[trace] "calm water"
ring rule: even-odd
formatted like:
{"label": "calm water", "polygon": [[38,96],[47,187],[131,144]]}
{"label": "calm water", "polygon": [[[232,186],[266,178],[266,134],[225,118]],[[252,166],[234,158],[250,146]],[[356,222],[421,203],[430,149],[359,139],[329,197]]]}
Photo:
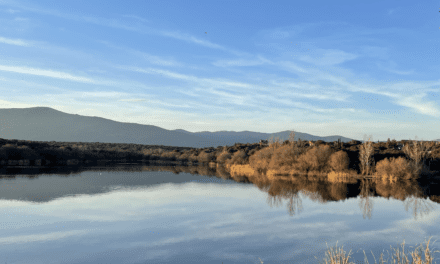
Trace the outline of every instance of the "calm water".
{"label": "calm water", "polygon": [[[35,174],[33,178],[18,174],[0,178],[0,263],[217,263],[260,263],[258,258],[269,264],[280,263],[322,263],[327,247],[343,246],[346,252],[352,251],[355,260],[364,260],[364,249],[370,263],[374,263],[371,250],[378,261],[381,251],[392,253],[390,246],[397,248],[405,239],[405,251],[423,242],[432,236],[430,249],[440,250],[440,205],[428,199],[409,197],[402,201],[394,198],[372,197],[354,197],[341,199],[337,201],[324,201],[311,192],[301,191],[296,194],[280,190],[276,186],[261,188],[249,183],[239,183],[229,179],[185,173],[176,174],[169,171],[105,171],[101,171],[80,171],[75,174]],[[339,185],[329,191],[329,195],[350,194],[353,190],[342,191]],[[440,264],[440,253],[434,253],[435,260]],[[283,195],[270,195],[276,192]]]}

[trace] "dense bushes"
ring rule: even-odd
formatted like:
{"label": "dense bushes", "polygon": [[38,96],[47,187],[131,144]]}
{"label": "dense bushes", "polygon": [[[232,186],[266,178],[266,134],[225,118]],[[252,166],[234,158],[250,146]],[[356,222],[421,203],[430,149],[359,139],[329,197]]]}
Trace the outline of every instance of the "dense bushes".
{"label": "dense bushes", "polygon": [[214,153],[205,151],[202,151],[198,156],[197,160],[199,161],[197,162],[208,163],[215,160],[215,157]]}
{"label": "dense bushes", "polygon": [[292,166],[291,165],[295,163],[298,155],[299,153],[296,148],[292,145],[285,145],[274,149],[273,154],[270,161],[268,165],[268,168],[274,170],[279,170],[277,169],[283,170],[287,169]]}
{"label": "dense bushes", "polygon": [[318,145],[320,146],[315,146],[307,151],[307,152],[299,156],[297,160],[296,169],[302,171],[314,171],[325,172],[329,171],[328,161],[332,153],[330,146],[326,145]]}
{"label": "dense bushes", "polygon": [[329,160],[329,164],[332,169],[337,172],[341,172],[347,170],[349,167],[349,163],[350,161],[347,152],[341,150],[336,152],[331,155]]}
{"label": "dense bushes", "polygon": [[231,159],[232,156],[225,148],[217,157],[216,161],[219,163],[226,163],[227,160]]}
{"label": "dense bushes", "polygon": [[309,148],[301,148],[294,144],[288,144],[273,148],[268,147],[255,152],[255,154],[249,157],[249,165],[255,170],[259,172],[265,172],[268,170],[273,170],[288,171],[288,170],[304,172],[313,171],[318,172],[341,171],[348,169],[349,163],[349,157],[345,151],[339,151],[334,153],[330,146],[323,144]]}
{"label": "dense bushes", "polygon": [[261,173],[267,171],[270,162],[274,151],[274,148],[268,147],[262,149],[258,151],[253,155],[249,158],[249,165],[255,170]]}
{"label": "dense bushes", "polygon": [[402,178],[406,179],[411,178],[411,168],[410,164],[405,158],[399,157],[397,159],[393,158],[389,159],[387,158],[376,163],[376,174],[380,176],[393,176],[398,178]]}
{"label": "dense bushes", "polygon": [[248,163],[248,156],[245,151],[241,150],[234,152],[230,160],[227,160],[227,164],[238,164],[240,165]]}

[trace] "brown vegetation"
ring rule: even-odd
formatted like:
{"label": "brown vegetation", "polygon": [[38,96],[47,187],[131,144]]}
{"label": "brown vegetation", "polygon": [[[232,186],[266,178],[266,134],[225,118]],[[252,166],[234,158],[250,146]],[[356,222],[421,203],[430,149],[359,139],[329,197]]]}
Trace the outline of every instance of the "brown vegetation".
{"label": "brown vegetation", "polygon": [[[318,141],[309,143],[299,140],[295,141],[295,134],[293,130],[288,140],[270,139],[267,145],[263,144],[238,144],[213,148],[191,148],[160,146],[151,146],[131,144],[82,143],[56,142],[41,142],[17,140],[6,140],[0,139],[0,165],[6,166],[15,164],[30,164],[30,166],[63,165],[67,164],[67,160],[77,160],[79,164],[99,160],[105,160],[139,162],[152,162],[162,161],[167,162],[190,163],[248,164],[257,172],[278,171],[278,173],[321,173],[355,171],[360,174],[388,177],[408,177],[408,173],[402,172],[406,170],[411,171],[415,175],[431,175],[436,172],[440,171],[440,145],[433,142],[394,141],[375,143],[369,141],[362,143],[354,140],[347,143]],[[409,167],[403,167],[405,160],[409,161]],[[374,164],[384,160],[380,166]],[[394,166],[399,166],[399,168],[390,169]],[[29,159],[30,163],[24,162]],[[405,146],[401,150],[400,146]]]}
{"label": "brown vegetation", "polygon": [[378,162],[376,165],[376,174],[377,176],[386,177],[390,177],[403,179],[407,179],[412,178],[413,174],[411,170],[409,162],[404,158],[400,157],[396,158],[390,158],[392,159],[387,158]]}
{"label": "brown vegetation", "polygon": [[332,169],[337,172],[342,172],[348,170],[350,160],[347,154],[347,152],[341,150],[334,153],[330,156],[329,164]]}
{"label": "brown vegetation", "polygon": [[363,144],[362,144],[359,151],[359,156],[361,173],[364,174],[369,174],[372,172],[373,160],[372,156],[373,152],[373,143],[369,141],[368,141]]}

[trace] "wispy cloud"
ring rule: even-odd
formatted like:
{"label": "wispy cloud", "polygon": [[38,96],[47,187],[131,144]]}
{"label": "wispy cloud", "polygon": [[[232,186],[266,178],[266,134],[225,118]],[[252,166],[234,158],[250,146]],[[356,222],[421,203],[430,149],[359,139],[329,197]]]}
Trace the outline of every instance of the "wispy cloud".
{"label": "wispy cloud", "polygon": [[[182,33],[174,31],[155,29],[142,25],[138,25],[134,26],[133,23],[129,23],[116,19],[110,19],[101,17],[87,16],[82,16],[65,13],[60,12],[56,10],[44,9],[29,6],[11,2],[7,2],[8,5],[20,8],[27,11],[49,15],[60,17],[66,19],[90,23],[102,26],[115,28],[146,34],[153,34],[180,40],[210,48],[222,50],[238,55],[242,55],[246,53],[227,48],[221,45],[213,43],[207,40],[202,39],[187,33]],[[143,20],[142,18],[131,15],[126,15],[122,17],[135,18],[138,20]]]}
{"label": "wispy cloud", "polygon": [[241,82],[237,82],[226,80],[213,79],[205,78],[201,78],[191,75],[187,75],[174,72],[166,70],[151,68],[142,68],[126,66],[115,66],[116,68],[124,70],[139,72],[143,73],[150,74],[160,75],[165,77],[198,83],[201,84],[208,84],[218,86],[229,86],[245,88],[250,88],[251,86],[249,84]]}
{"label": "wispy cloud", "polygon": [[128,102],[136,102],[145,101],[145,99],[122,99],[117,101]]}
{"label": "wispy cloud", "polygon": [[132,18],[141,22],[145,22],[143,23],[149,22],[148,20],[143,18],[136,15],[135,15],[129,14],[131,15],[122,15],[122,17]]}
{"label": "wispy cloud", "polygon": [[152,64],[163,66],[181,66],[181,63],[171,59],[167,59],[159,56],[153,55],[152,55],[148,53],[133,49],[125,47],[118,46],[110,43],[107,41],[98,41],[108,47],[124,51],[131,54],[136,55],[134,56],[143,58]]}
{"label": "wispy cloud", "polygon": [[380,63],[380,62],[375,65],[377,65],[379,69],[396,74],[403,75],[409,75],[414,73],[416,71],[412,70],[404,71],[395,69],[399,66],[393,61],[389,61],[388,64],[388,66],[386,66],[382,63]]}
{"label": "wispy cloud", "polygon": [[431,102],[423,98],[427,96],[423,92],[422,94],[418,94],[409,96],[399,96],[397,100],[394,101],[396,104],[414,109],[417,112],[422,114],[431,116],[436,117],[440,117],[440,112],[439,108],[437,104],[431,101]]}
{"label": "wispy cloud", "polygon": [[187,42],[214,49],[218,49],[221,50],[237,55],[243,55],[247,54],[247,53],[228,48],[224,46],[210,42],[210,41],[199,38],[189,34],[177,32],[161,30],[155,30],[154,32],[159,35],[176,39],[182,40]]}
{"label": "wispy cloud", "polygon": [[11,101],[1,100],[0,98],[0,108],[27,108],[39,106],[39,105],[24,103]]}
{"label": "wispy cloud", "polygon": [[18,66],[12,66],[0,65],[0,69],[1,71],[5,71],[26,74],[55,78],[67,80],[80,82],[87,83],[96,83],[96,81],[92,79],[85,77],[78,76],[72,75],[68,73],[50,70],[48,70],[33,68]]}
{"label": "wispy cloud", "polygon": [[300,60],[306,62],[322,66],[329,66],[343,63],[347,61],[357,59],[358,55],[345,52],[341,50],[337,50],[331,49],[327,50],[321,49],[317,49],[312,52],[311,51],[311,55],[304,55],[299,57]]}
{"label": "wispy cloud", "polygon": [[265,64],[275,64],[269,60],[264,58],[260,55],[257,60],[248,60],[244,59],[232,60],[218,60],[212,63],[214,66],[223,67],[236,67],[257,66]]}
{"label": "wispy cloud", "polygon": [[130,80],[115,80],[98,78],[93,78],[74,75],[69,73],[47,69],[43,69],[35,68],[20,66],[16,66],[0,65],[0,71],[4,71],[45,77],[77,82],[108,86],[113,86],[133,91],[133,87],[134,88],[150,89],[150,87],[142,83]]}
{"label": "wispy cloud", "polygon": [[27,47],[32,45],[28,42],[21,39],[12,39],[8,38],[0,37],[0,43],[3,43],[11,45],[23,46]]}
{"label": "wispy cloud", "polygon": [[6,12],[12,14],[14,14],[20,12],[19,10],[9,9],[7,9]]}
{"label": "wispy cloud", "polygon": [[0,244],[6,245],[9,244],[22,244],[43,241],[45,242],[55,240],[59,240],[63,238],[74,236],[80,236],[88,234],[90,232],[87,230],[75,230],[71,231],[66,231],[54,232],[43,234],[24,235],[18,236],[13,236],[0,238]]}

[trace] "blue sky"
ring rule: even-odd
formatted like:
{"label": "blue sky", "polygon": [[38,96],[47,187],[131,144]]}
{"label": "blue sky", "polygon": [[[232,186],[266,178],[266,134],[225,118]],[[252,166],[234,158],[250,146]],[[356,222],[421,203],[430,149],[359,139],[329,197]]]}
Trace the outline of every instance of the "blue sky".
{"label": "blue sky", "polygon": [[269,133],[290,130],[321,136],[340,135],[362,140],[364,135],[372,135],[374,140],[415,139],[431,140],[440,138],[440,1],[213,1],[41,1],[0,0],[0,108],[18,108],[46,106],[68,113],[108,118],[116,121],[154,125],[167,129],[184,129],[190,131],[252,131]]}

